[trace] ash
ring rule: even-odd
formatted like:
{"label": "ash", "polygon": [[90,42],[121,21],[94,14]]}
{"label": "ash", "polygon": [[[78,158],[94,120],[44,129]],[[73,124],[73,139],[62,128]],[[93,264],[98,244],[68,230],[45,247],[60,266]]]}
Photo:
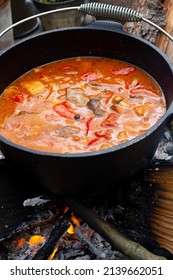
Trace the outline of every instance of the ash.
{"label": "ash", "polygon": [[164,135],[162,139],[159,144],[154,156],[154,160],[158,160],[171,161],[173,160],[173,136],[171,130],[170,130],[167,128],[166,127],[164,134]]}
{"label": "ash", "polygon": [[39,206],[49,201],[50,200],[44,199],[42,199],[40,195],[39,197],[31,198],[26,199],[23,203],[23,205],[24,207],[29,206],[37,206],[35,205]]}

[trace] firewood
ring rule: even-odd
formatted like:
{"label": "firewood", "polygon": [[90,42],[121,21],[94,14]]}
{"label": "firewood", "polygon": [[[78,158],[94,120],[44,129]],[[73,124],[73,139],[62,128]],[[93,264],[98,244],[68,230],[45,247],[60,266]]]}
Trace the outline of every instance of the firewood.
{"label": "firewood", "polygon": [[162,211],[159,213],[156,212],[155,209],[152,211],[152,218],[155,219],[160,219],[160,221],[165,221],[163,222],[167,221],[165,222],[172,224],[173,219],[173,215],[169,216],[169,217],[162,214]]}
{"label": "firewood", "polygon": [[[171,35],[173,34],[173,0],[134,0],[132,5],[132,9],[133,9],[144,15],[144,16],[158,25]],[[173,44],[167,36],[161,32],[160,32],[151,26],[143,22],[133,23],[135,22],[129,22],[131,23],[126,23],[124,26],[124,30],[130,33],[141,36],[142,37],[159,47],[170,59],[172,62],[173,60]]]}
{"label": "firewood", "polygon": [[158,191],[157,194],[160,198],[164,199],[173,200],[173,192],[169,191]]}
{"label": "firewood", "polygon": [[[135,10],[140,13],[146,18],[163,28],[165,27],[166,21],[166,12],[162,3],[164,1],[158,0],[134,0],[133,2],[132,9]],[[156,29],[152,26],[142,21],[140,22],[134,22],[126,23],[124,26],[124,30],[135,35],[139,35],[140,36],[154,44],[156,44],[158,34],[158,30]]]}
{"label": "firewood", "polygon": [[[153,218],[151,220],[153,230],[154,229],[158,229],[158,231],[161,230],[165,229],[164,230],[164,231],[166,234],[170,234],[170,237],[173,231],[173,224],[168,223],[164,221],[160,221],[160,222],[157,220]],[[173,241],[173,238],[171,238],[170,241]]]}
{"label": "firewood", "polygon": [[61,219],[57,225],[55,225],[47,241],[46,242],[35,255],[33,258],[33,260],[47,260],[53,251],[58,242],[60,238],[67,230],[71,223],[70,224],[69,215],[69,210],[67,214],[67,211],[61,218]]}
{"label": "firewood", "polygon": [[159,208],[162,208],[168,210],[173,211],[173,205],[172,201],[165,199],[159,198],[155,198],[155,203],[161,207]]}
{"label": "firewood", "polygon": [[158,185],[160,190],[162,191],[164,188],[164,192],[166,191],[173,192],[173,186],[172,188],[173,182],[173,166],[166,165],[166,166],[160,168],[155,170],[152,170],[152,172],[148,172],[147,178],[146,179],[153,183],[157,184]]}
{"label": "firewood", "polygon": [[167,250],[172,253],[173,253],[172,246],[172,244],[167,240],[162,240],[164,239],[157,236],[157,241],[162,244],[163,248]]}
{"label": "firewood", "polygon": [[152,210],[153,216],[156,212],[156,215],[160,216],[158,217],[163,216],[164,218],[168,218],[167,217],[172,219],[173,217],[173,212],[168,210],[163,209],[156,207],[155,206]]}
{"label": "firewood", "polygon": [[[166,53],[169,58],[173,61],[173,43],[166,37],[161,33],[159,33],[156,41],[156,45],[164,52]],[[163,3],[166,13],[166,24],[164,29],[171,35],[172,35],[173,31],[173,0],[164,0]]]}
{"label": "firewood", "polygon": [[146,260],[161,260],[165,259],[164,257],[156,255],[149,251],[139,244],[129,239],[125,236],[119,232],[118,233],[117,229],[105,221],[98,215],[97,215],[95,211],[82,204],[78,201],[74,199],[70,198],[65,198],[65,203],[78,215],[92,228],[110,243],[113,247],[117,249],[126,256],[131,259]]}
{"label": "firewood", "polygon": [[170,242],[171,249],[172,247],[172,240],[171,235],[165,234],[165,233],[164,229],[163,231],[159,231],[160,229],[160,227],[158,231],[158,227],[156,228],[155,228],[153,227],[152,231],[156,237],[160,237],[160,242],[162,239],[164,243],[165,239],[166,241]]}
{"label": "firewood", "polygon": [[90,250],[92,254],[96,256],[96,259],[102,259],[101,254],[102,254],[101,250],[97,249],[92,243],[93,242],[91,242],[86,238],[85,237],[82,233],[80,229],[80,227],[79,227],[75,225],[74,224],[75,232],[77,235],[79,239],[85,246],[86,244],[86,247]]}
{"label": "firewood", "polygon": [[169,252],[173,253],[173,239],[172,235],[173,231],[173,166],[170,164],[166,164],[159,169],[155,168],[148,170],[146,177],[146,182],[149,182],[155,190],[155,194],[153,198],[152,208],[150,220],[150,227],[154,237],[158,243],[160,247],[167,249]]}

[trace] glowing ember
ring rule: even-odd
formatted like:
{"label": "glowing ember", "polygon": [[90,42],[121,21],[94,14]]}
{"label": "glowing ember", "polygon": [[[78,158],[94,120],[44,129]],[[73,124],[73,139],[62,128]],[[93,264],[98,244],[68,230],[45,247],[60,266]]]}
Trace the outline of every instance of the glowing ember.
{"label": "glowing ember", "polygon": [[70,209],[66,206],[64,206],[63,209],[64,213],[65,213]]}
{"label": "glowing ember", "polygon": [[46,239],[44,236],[38,235],[34,235],[31,237],[30,238],[28,242],[29,242],[29,245],[33,246],[37,245],[41,245]]}
{"label": "glowing ember", "polygon": [[22,238],[18,240],[15,242],[15,248],[17,249],[23,247],[26,241],[25,238]]}

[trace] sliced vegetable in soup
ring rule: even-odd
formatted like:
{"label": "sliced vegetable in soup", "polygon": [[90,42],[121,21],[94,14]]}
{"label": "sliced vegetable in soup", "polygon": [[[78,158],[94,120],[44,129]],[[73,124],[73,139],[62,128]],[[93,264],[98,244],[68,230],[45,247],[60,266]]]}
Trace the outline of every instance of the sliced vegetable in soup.
{"label": "sliced vegetable in soup", "polygon": [[17,144],[36,150],[57,153],[73,153],[90,152],[107,148],[114,146],[129,140],[139,135],[147,130],[157,122],[165,112],[166,108],[164,96],[161,89],[154,79],[145,72],[137,67],[121,61],[107,58],[93,57],[79,57],[52,62],[34,69],[22,76],[5,89],[0,98],[0,135]]}

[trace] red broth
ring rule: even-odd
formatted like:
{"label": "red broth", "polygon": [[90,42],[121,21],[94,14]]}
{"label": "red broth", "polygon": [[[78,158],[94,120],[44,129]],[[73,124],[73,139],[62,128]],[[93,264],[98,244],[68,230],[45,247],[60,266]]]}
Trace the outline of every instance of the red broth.
{"label": "red broth", "polygon": [[90,152],[107,148],[114,146],[129,140],[139,135],[147,130],[157,122],[165,112],[166,108],[165,98],[161,89],[154,79],[141,69],[133,65],[117,60],[107,58],[91,57],[79,57],[52,62],[34,69],[22,76],[5,89],[0,98],[0,134],[7,139],[17,144],[36,150],[57,153],[73,153]]}

